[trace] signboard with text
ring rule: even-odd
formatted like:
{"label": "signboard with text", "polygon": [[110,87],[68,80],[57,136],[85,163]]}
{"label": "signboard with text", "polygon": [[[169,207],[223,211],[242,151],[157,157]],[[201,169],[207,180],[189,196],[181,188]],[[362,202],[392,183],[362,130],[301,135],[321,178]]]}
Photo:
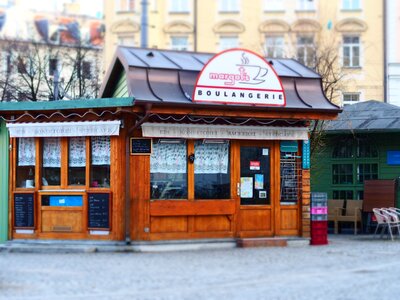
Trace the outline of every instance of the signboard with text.
{"label": "signboard with text", "polygon": [[194,102],[204,102],[242,104],[248,104],[260,106],[286,106],[286,99],[282,84],[277,74],[270,64],[262,57],[248,50],[242,49],[230,49],[220,53],[214,57],[204,66],[197,79],[192,98]]}

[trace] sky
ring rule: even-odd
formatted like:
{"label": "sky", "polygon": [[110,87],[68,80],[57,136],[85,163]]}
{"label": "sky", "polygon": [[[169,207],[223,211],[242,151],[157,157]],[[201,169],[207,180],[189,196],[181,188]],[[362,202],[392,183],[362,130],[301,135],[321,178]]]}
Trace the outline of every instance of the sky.
{"label": "sky", "polygon": [[[15,0],[16,3],[19,3],[28,9],[31,9],[39,11],[62,11],[63,5],[64,3],[75,2],[80,2],[81,6],[81,13],[83,14],[101,18],[103,14],[103,0]],[[8,2],[8,0],[0,0],[0,5],[6,5]]]}

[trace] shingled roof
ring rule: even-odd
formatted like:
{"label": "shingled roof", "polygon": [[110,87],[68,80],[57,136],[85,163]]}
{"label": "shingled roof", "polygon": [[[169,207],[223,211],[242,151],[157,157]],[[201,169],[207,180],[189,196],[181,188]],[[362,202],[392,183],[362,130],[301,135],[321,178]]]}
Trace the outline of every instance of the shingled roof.
{"label": "shingled roof", "polygon": [[345,106],[342,112],[336,120],[331,121],[327,121],[326,128],[327,133],[363,132],[377,132],[400,131],[400,107],[390,104],[373,100],[362,102],[356,104]]}
{"label": "shingled roof", "polygon": [[[118,47],[111,66],[104,79],[100,93],[101,97],[111,97],[123,72],[126,74],[127,96],[135,98],[135,105],[142,103],[154,103],[162,105],[173,105],[208,106],[219,107],[228,105],[219,103],[205,104],[192,102],[191,96],[199,73],[203,67],[215,54],[209,53],[188,52],[124,47]],[[342,110],[328,100],[323,93],[321,77],[315,72],[292,59],[268,59],[280,78],[286,95],[286,107],[268,107],[268,110],[289,110],[306,112],[337,113]],[[237,106],[243,106],[243,104],[229,104],[230,107]],[[253,109],[267,109],[256,107]]]}

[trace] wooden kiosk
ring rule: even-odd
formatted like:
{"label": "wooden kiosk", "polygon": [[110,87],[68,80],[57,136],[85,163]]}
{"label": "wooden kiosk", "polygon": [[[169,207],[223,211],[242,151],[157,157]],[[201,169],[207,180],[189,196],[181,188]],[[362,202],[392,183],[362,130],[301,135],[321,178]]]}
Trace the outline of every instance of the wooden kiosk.
{"label": "wooden kiosk", "polygon": [[130,48],[119,48],[104,81],[101,92],[103,99],[38,103],[5,103],[0,105],[0,114],[7,121],[12,143],[10,192],[9,235],[11,239],[26,238],[94,239],[144,241],[180,239],[196,239],[295,236],[309,237],[310,228],[310,186],[308,126],[312,119],[334,119],[341,110],[328,101],[322,92],[320,76],[295,61],[286,59],[267,61],[253,52],[242,49],[231,49],[215,56],[211,54]]}

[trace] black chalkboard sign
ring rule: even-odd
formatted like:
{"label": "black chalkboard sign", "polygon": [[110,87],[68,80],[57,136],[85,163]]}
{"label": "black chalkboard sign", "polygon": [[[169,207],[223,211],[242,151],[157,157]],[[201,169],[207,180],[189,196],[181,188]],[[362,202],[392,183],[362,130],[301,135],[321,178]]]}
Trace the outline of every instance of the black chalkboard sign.
{"label": "black chalkboard sign", "polygon": [[131,138],[130,141],[130,154],[133,155],[150,155],[152,152],[152,139],[150,138]]}
{"label": "black chalkboard sign", "polygon": [[88,193],[88,229],[110,229],[110,193]]}
{"label": "black chalkboard sign", "polygon": [[34,219],[34,205],[35,207],[34,194],[32,193],[14,193],[14,228],[35,228]]}

